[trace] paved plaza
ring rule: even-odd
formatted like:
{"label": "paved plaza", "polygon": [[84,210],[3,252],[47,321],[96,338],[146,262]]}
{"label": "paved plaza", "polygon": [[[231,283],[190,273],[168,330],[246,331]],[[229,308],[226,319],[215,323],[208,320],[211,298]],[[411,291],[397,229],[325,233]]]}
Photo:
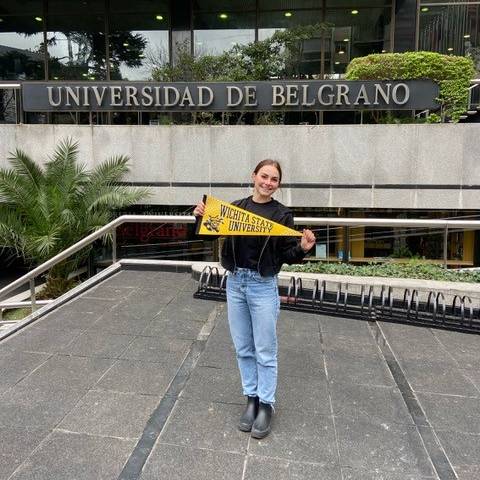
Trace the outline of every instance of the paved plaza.
{"label": "paved plaza", "polygon": [[235,357],[228,330],[225,304],[192,298],[197,285],[188,273],[124,270],[0,342],[0,480],[92,480],[96,479],[151,480],[285,480],[289,479],[336,480],[411,480],[444,479],[479,480],[480,476],[480,336],[383,322],[370,322],[282,310],[279,321],[279,383],[273,432],[260,442],[235,428],[244,404]]}

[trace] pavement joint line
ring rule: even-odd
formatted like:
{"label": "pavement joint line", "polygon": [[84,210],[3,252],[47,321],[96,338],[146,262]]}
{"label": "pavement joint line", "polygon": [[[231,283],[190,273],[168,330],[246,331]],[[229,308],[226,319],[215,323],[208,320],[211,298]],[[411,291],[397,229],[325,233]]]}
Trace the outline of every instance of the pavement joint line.
{"label": "pavement joint line", "polygon": [[[330,416],[332,420],[333,430],[335,442],[335,446],[336,454],[338,465],[341,465],[340,447],[338,437],[332,398],[330,381],[328,373],[328,369],[326,359],[326,352],[324,338],[324,334],[322,331],[322,327],[319,317],[318,320],[318,329],[319,337],[320,349],[322,356],[325,374],[327,391],[329,403],[330,411]],[[340,475],[342,480],[344,479],[343,470],[340,467]]]}
{"label": "pavement joint line", "polygon": [[[137,480],[141,475],[143,468],[149,457],[184,387],[196,365],[201,354],[205,350],[206,339],[197,339],[192,344],[188,352],[163,397],[148,421],[141,436],[118,478],[118,480]],[[218,312],[216,308],[213,309]]]}
{"label": "pavement joint line", "polygon": [[377,321],[373,325],[369,321],[368,324],[370,330],[376,339],[385,361],[398,387],[419,434],[431,463],[440,480],[455,480],[458,478],[454,469],[433,428],[430,424],[422,407],[410,385],[385,335]]}

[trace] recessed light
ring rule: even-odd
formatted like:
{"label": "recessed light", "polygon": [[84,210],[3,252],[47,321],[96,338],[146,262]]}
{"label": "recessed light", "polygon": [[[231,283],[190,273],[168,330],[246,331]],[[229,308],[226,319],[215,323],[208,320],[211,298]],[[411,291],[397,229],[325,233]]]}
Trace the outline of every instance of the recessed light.
{"label": "recessed light", "polygon": [[448,46],[447,51],[453,51],[454,50],[453,47],[449,47]]}
{"label": "recessed light", "polygon": [[82,76],[86,77],[89,75],[86,73],[82,73]]}
{"label": "recessed light", "polygon": [[35,20],[39,22],[42,22],[43,18],[42,20],[42,17],[38,16],[34,18],[36,19]]}
{"label": "recessed light", "polygon": [[58,80],[60,78],[56,76],[53,77],[54,80]]}
{"label": "recessed light", "polygon": [[387,50],[383,49],[382,48],[381,53],[386,53],[386,51]]}
{"label": "recessed light", "polygon": [[425,7],[421,8],[421,11],[424,12],[428,12],[429,10],[429,8],[428,7]]}
{"label": "recessed light", "polygon": [[351,13],[352,15],[356,15],[360,12],[359,11],[355,9],[356,10],[352,10]]}
{"label": "recessed light", "polygon": [[128,47],[130,45],[126,42],[124,42],[123,45],[124,47]]}
{"label": "recessed light", "polygon": [[340,63],[341,62],[337,61],[333,63],[335,63],[335,65],[339,65]]}
{"label": "recessed light", "polygon": [[292,17],[293,13],[292,15],[292,12],[285,12],[284,15],[286,17]]}
{"label": "recessed light", "polygon": [[340,50],[339,49],[338,54],[342,55],[346,53],[345,52],[344,50]]}
{"label": "recessed light", "polygon": [[349,42],[349,38],[344,38],[343,41],[345,42]]}
{"label": "recessed light", "polygon": [[0,18],[0,23],[4,21],[3,18]]}
{"label": "recessed light", "polygon": [[225,13],[221,13],[220,15],[219,13],[219,18],[222,19],[227,19],[228,17],[229,16]]}
{"label": "recessed light", "polygon": [[162,21],[164,18],[162,15],[156,15],[156,20]]}
{"label": "recessed light", "polygon": [[466,39],[470,38],[470,34],[465,34],[463,37]]}

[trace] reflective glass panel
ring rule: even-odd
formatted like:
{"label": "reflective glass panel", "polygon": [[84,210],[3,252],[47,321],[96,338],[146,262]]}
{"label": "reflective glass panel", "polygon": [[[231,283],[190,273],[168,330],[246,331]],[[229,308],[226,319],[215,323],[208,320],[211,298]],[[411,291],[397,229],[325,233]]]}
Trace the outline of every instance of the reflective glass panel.
{"label": "reflective glass panel", "polygon": [[363,9],[359,8],[355,10],[334,9],[326,11],[326,22],[333,25],[325,45],[325,74],[338,74],[343,73],[351,59],[369,54],[386,52],[390,50],[390,27],[391,9],[367,8]]}
{"label": "reflective glass panel", "polygon": [[105,19],[103,15],[75,16],[57,16],[51,15],[48,19],[47,41],[49,58],[49,75],[52,80],[99,80],[106,79],[106,67],[105,60],[106,44],[104,31],[105,27]]}
{"label": "reflective glass panel", "polygon": [[146,80],[151,78],[151,71],[154,66],[162,65],[168,62],[169,42],[168,27],[169,21],[167,12],[158,11],[158,13],[146,14],[112,15],[110,19],[110,34],[109,38],[111,79]]}
{"label": "reflective glass panel", "polygon": [[283,10],[306,9],[317,9],[322,7],[323,0],[259,0],[259,10]]}
{"label": "reflective glass panel", "polygon": [[112,14],[123,13],[153,13],[158,14],[169,11],[169,0],[134,0],[136,1],[128,0],[110,0],[109,5],[109,10]]}
{"label": "reflective glass panel", "polygon": [[477,71],[480,70],[480,5],[452,5],[421,7],[420,12],[419,49],[433,51],[445,54],[464,55],[468,54],[472,57],[477,67]]}
{"label": "reflective glass panel", "polygon": [[255,0],[193,0],[193,7],[194,11],[215,12],[242,11],[255,10],[256,6]]}
{"label": "reflective glass panel", "polygon": [[[290,10],[286,11],[282,11],[259,13],[259,29],[258,36],[259,40],[264,40],[272,36],[275,31],[301,26],[306,26],[322,22],[322,10]],[[300,48],[300,56],[294,77],[307,78],[318,76],[321,72],[321,48],[322,40],[320,36],[302,41]],[[285,15],[288,11],[289,15]]]}
{"label": "reflective glass panel", "polygon": [[255,41],[255,13],[239,13],[231,12],[223,13],[199,13],[194,15],[194,38],[195,46],[194,51],[195,55],[212,54],[218,54],[230,49],[236,44],[246,44]]}
{"label": "reflective glass panel", "polygon": [[0,3],[0,16],[4,14],[16,15],[37,14],[42,14],[43,10],[43,0],[2,0]]}
{"label": "reflective glass panel", "polygon": [[48,0],[48,15],[54,15],[89,14],[100,13],[104,13],[105,9],[105,2],[102,0],[77,0],[73,1],[69,0]]}
{"label": "reflective glass panel", "polygon": [[7,80],[41,80],[45,78],[44,58],[43,47],[43,22],[41,17],[25,16],[5,16],[0,23],[0,79]]}

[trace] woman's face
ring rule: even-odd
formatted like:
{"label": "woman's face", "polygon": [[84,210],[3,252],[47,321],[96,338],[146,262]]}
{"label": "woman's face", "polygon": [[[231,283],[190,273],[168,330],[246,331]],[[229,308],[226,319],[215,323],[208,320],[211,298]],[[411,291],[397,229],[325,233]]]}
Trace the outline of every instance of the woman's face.
{"label": "woman's face", "polygon": [[261,197],[264,198],[270,197],[278,188],[280,184],[280,176],[279,172],[275,166],[269,165],[265,165],[255,174],[254,172],[252,175],[252,179],[254,183],[254,192]]}

